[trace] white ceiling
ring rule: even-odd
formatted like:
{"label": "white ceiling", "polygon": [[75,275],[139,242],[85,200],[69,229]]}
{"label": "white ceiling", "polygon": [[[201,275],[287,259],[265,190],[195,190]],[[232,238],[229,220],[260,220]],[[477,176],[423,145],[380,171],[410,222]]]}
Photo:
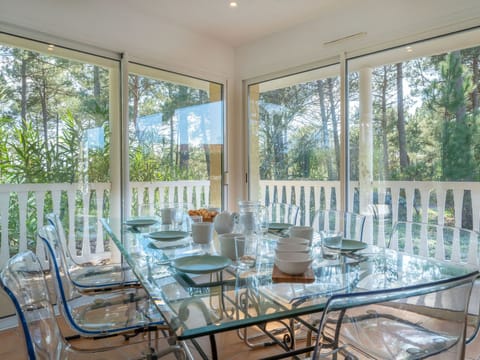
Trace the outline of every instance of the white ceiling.
{"label": "white ceiling", "polygon": [[344,6],[347,1],[343,0],[236,0],[238,5],[235,9],[229,6],[229,0],[144,0],[135,2],[135,10],[149,16],[155,13],[157,17],[179,25],[195,32],[220,41],[234,47],[240,46],[276,32],[284,30],[317,18],[332,11],[332,9]]}
{"label": "white ceiling", "polygon": [[[82,49],[85,44],[88,51],[114,53],[125,53],[130,60],[200,77],[221,80],[227,77],[237,76],[249,78],[293,68],[337,57],[342,53],[353,55],[443,34],[480,25],[480,0],[246,0],[237,0],[238,8],[231,8],[228,0],[0,0],[0,30],[43,41],[54,41],[58,44]],[[354,34],[363,34],[356,37],[350,37]]]}

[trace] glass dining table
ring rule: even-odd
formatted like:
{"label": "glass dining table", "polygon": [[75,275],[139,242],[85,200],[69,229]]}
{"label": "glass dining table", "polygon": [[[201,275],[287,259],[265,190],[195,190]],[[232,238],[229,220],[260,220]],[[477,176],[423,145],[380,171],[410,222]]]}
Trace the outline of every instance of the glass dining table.
{"label": "glass dining table", "polygon": [[[322,258],[318,237],[314,238],[311,251],[314,260],[311,267],[311,278],[295,277],[276,278],[271,274],[274,270],[274,250],[277,237],[273,235],[264,236],[260,241],[258,258],[255,267],[245,270],[237,268],[233,262],[219,255],[219,246],[216,238],[209,244],[194,244],[189,233],[163,231],[158,223],[126,223],[116,219],[101,219],[103,227],[120,251],[124,261],[130,266],[160,312],[177,340],[193,340],[202,357],[209,358],[196,343],[195,338],[209,335],[212,346],[211,358],[217,358],[214,334],[237,329],[244,329],[255,325],[264,331],[272,342],[276,342],[287,351],[295,347],[295,325],[300,323],[312,331],[316,331],[315,324],[309,322],[310,314],[321,313],[331,295],[340,293],[365,292],[403,288],[405,292],[425,283],[434,283],[456,278],[473,277],[478,275],[478,268],[456,265],[448,262],[410,255],[370,245],[351,251],[344,251],[338,260],[326,260]],[[285,325],[286,336],[279,339],[268,332],[265,324],[279,321]]]}

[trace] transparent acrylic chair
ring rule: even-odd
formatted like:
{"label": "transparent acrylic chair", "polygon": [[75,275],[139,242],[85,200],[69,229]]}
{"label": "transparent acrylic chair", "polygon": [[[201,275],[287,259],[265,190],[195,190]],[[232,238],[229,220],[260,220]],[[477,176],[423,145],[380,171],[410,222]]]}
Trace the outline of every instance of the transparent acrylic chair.
{"label": "transparent acrylic chair", "polygon": [[[329,300],[321,318],[313,358],[339,358],[356,359],[365,358],[386,360],[387,359],[464,359],[465,349],[465,340],[466,312],[474,276],[467,276],[462,278],[398,289],[333,295]],[[427,302],[421,307],[411,307],[410,304],[417,301],[420,293]],[[440,305],[436,300],[441,299]]]}
{"label": "transparent acrylic chair", "polygon": [[139,282],[128,266],[121,264],[104,264],[94,265],[90,263],[79,263],[75,261],[70,252],[68,246],[64,228],[59,215],[55,213],[48,213],[47,218],[48,222],[54,227],[57,233],[57,238],[60,240],[57,245],[59,254],[63,259],[64,264],[69,277],[73,284],[81,291],[86,291],[108,289],[130,286],[139,286]]}
{"label": "transparent acrylic chair", "polygon": [[375,233],[373,237],[372,242],[381,247],[386,247],[391,234],[392,227],[393,227],[392,205],[385,203],[377,203],[368,205],[369,214],[371,217],[373,230]]}
{"label": "transparent acrylic chair", "polygon": [[[151,352],[151,344],[145,341],[128,343],[124,343],[118,346],[100,347],[96,346],[93,350],[77,349],[64,339],[58,325],[50,299],[47,284],[38,258],[30,250],[16,255],[9,260],[0,276],[2,287],[13,303],[24,335],[29,360],[40,359],[93,359],[106,358],[123,359],[146,358]],[[183,349],[178,346],[171,346],[155,353],[157,358],[174,352],[180,359],[184,357]]]}
{"label": "transparent acrylic chair", "polygon": [[[480,233],[476,231],[467,229],[441,225],[402,221],[399,221],[394,224],[390,238],[387,247],[402,252],[449,261],[456,264],[466,264],[476,266],[480,266]],[[480,325],[480,280],[477,280],[474,285],[468,309],[467,343],[469,343],[477,336]]]}
{"label": "transparent acrylic chair", "polygon": [[168,329],[164,324],[158,311],[150,302],[147,293],[141,288],[122,288],[106,291],[91,293],[80,293],[69,278],[59,244],[59,240],[55,228],[49,224],[39,229],[39,236],[43,242],[49,259],[59,307],[67,323],[75,332],[84,337],[93,337],[117,334],[125,334],[129,332],[135,334],[147,330]]}
{"label": "transparent acrylic chair", "polygon": [[342,231],[345,239],[363,241],[363,232],[366,216],[355,213],[332,210],[319,210],[316,211],[312,220],[311,225],[317,233],[318,232],[328,230]]}
{"label": "transparent acrylic chair", "polygon": [[272,223],[282,223],[287,224],[296,225],[299,211],[299,207],[293,204],[282,203],[276,202],[268,204],[269,220]]}

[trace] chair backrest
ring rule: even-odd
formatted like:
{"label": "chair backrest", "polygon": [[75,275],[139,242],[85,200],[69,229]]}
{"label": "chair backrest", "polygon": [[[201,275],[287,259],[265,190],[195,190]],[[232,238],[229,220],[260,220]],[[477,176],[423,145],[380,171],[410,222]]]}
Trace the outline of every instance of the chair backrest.
{"label": "chair backrest", "polygon": [[[377,245],[381,247],[385,247],[391,234],[393,224],[392,221],[392,208],[391,204],[384,203],[378,204],[368,204],[369,216],[371,217],[372,233],[373,236],[372,243]],[[367,218],[367,223],[369,221]]]}
{"label": "chair backrest", "polygon": [[[480,233],[473,230],[442,225],[431,224],[403,221],[399,221],[394,224],[390,238],[387,247],[391,248],[398,251],[436,259],[450,261],[456,264],[466,264],[480,267]],[[478,280],[474,287],[468,310],[469,321],[474,329],[468,328],[467,342],[469,342],[477,335],[480,325],[480,280]]]}
{"label": "chair backrest", "polygon": [[57,235],[60,241],[59,246],[61,250],[62,255],[64,258],[65,263],[69,269],[77,264],[71,255],[68,245],[67,239],[64,227],[58,214],[52,212],[46,215],[48,223],[54,227],[57,233]]}
{"label": "chair backrest", "polygon": [[450,261],[460,264],[480,265],[480,250],[479,245],[480,237],[480,233],[472,230],[441,225],[403,221],[399,221],[394,224],[390,238],[387,247],[398,251],[437,259]]}
{"label": "chair backrest", "polygon": [[[317,359],[319,353],[329,351],[326,347],[329,339],[336,338],[340,340],[336,351],[349,352],[362,358],[362,350],[374,358],[383,359],[415,359],[432,358],[437,354],[448,351],[448,359],[464,359],[466,310],[474,278],[473,275],[458,279],[439,281],[435,283],[423,284],[414,287],[400,288],[389,290],[374,290],[369,292],[341,294],[333,295],[329,300],[323,312],[318,331],[321,335],[317,337],[313,359]],[[420,297],[427,300],[422,306],[415,307],[410,304]],[[440,303],[430,301],[429,297],[443,299]]]}
{"label": "chair backrest", "polygon": [[374,218],[380,220],[389,221],[391,222],[392,217],[391,204],[369,204],[368,207],[370,212]]}
{"label": "chair backrest", "polygon": [[50,263],[53,278],[57,294],[57,299],[61,302],[62,306],[59,307],[63,310],[63,306],[64,306],[68,308],[68,301],[81,296],[81,295],[72,282],[72,281],[66,267],[66,259],[64,254],[61,249],[61,243],[56,230],[52,225],[46,225],[39,229],[38,235],[45,245],[46,250]]}
{"label": "chair backrest", "polygon": [[334,231],[342,231],[344,235],[344,238],[352,240],[363,241],[363,231],[366,217],[362,215],[350,212],[331,210],[319,210],[315,212],[311,225],[317,232],[329,230]]}
{"label": "chair backrest", "polygon": [[29,359],[60,359],[65,358],[64,353],[66,346],[56,320],[53,308],[50,301],[47,284],[39,261],[36,255],[30,251],[26,251],[18,254],[10,258],[0,276],[3,289],[12,301],[15,307],[18,318],[23,330]]}
{"label": "chair backrest", "polygon": [[272,223],[283,223],[296,225],[298,220],[299,207],[293,204],[290,204],[274,202],[269,204],[268,208],[269,216],[269,221]]}

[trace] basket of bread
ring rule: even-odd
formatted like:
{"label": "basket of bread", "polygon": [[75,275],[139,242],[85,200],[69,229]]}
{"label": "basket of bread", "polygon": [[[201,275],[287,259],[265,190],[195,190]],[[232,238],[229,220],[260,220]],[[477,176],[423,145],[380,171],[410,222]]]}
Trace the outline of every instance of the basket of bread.
{"label": "basket of bread", "polygon": [[193,209],[188,211],[188,213],[190,217],[194,217],[201,216],[203,222],[213,222],[215,217],[216,216],[217,216],[219,211],[216,209],[211,209],[201,208],[199,209]]}

